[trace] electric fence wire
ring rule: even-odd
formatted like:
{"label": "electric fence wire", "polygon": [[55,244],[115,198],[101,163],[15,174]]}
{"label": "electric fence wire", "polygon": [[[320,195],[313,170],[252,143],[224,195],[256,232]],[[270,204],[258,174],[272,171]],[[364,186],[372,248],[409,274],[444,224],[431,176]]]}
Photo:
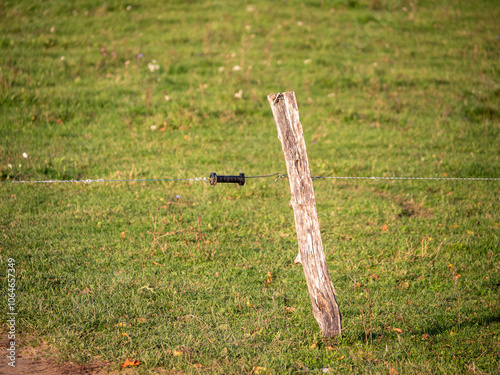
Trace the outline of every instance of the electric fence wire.
{"label": "electric fence wire", "polygon": [[[63,183],[80,183],[84,184],[114,182],[169,182],[167,181],[176,182],[184,181],[195,182],[211,182],[207,177],[196,177],[194,178],[164,178],[142,179],[98,179],[68,180],[36,180],[32,181],[28,180],[20,180],[0,181],[0,183],[21,184],[40,184]],[[346,180],[350,179],[355,180],[370,180],[374,181],[395,180],[430,180],[435,181],[439,180],[446,181],[500,181],[500,178],[466,177],[398,177],[376,176],[312,176],[312,180],[327,179],[335,179]],[[267,178],[276,177],[275,181],[289,176],[281,173],[272,173],[274,174],[251,176],[245,176],[245,179]]]}
{"label": "electric fence wire", "polygon": [[146,179],[95,179],[73,180],[34,180],[36,181],[23,180],[0,181],[1,183],[22,184],[32,184],[43,183],[47,184],[54,183],[80,183],[87,184],[105,182],[152,182],[171,181],[175,182],[184,181],[191,181],[198,182],[200,181],[207,182],[210,180],[205,177],[198,177],[196,178],[187,178],[183,179],[179,178],[176,179],[172,178]]}
{"label": "electric fence wire", "polygon": [[374,176],[370,177],[341,176],[319,176],[317,177],[312,177],[313,181],[315,179],[352,179],[377,180],[447,180],[462,181],[460,180],[467,181],[500,181],[500,178],[487,178],[473,177],[469,178],[461,177],[385,177],[387,176],[382,177],[378,177]]}

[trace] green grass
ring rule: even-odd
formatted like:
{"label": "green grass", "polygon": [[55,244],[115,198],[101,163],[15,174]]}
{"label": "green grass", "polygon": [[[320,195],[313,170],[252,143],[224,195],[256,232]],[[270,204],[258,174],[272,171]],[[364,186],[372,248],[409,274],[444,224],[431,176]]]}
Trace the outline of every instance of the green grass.
{"label": "green grass", "polygon": [[[314,185],[326,256],[343,319],[343,338],[323,339],[312,312],[301,266],[292,264],[298,250],[287,180],[254,179],[242,187],[193,182],[0,185],[0,277],[6,281],[7,258],[15,258],[18,275],[17,298],[19,336],[35,346],[45,341],[58,350],[58,361],[108,361],[115,371],[127,357],[142,361],[138,374],[163,370],[186,373],[250,373],[256,365],[276,374],[310,372],[403,374],[498,373],[500,345],[500,211],[498,182],[316,180]],[[373,0],[264,2],[172,1],[159,5],[153,2],[87,1],[71,2],[5,1],[0,3],[0,180],[164,178],[208,177],[209,173],[258,175],[286,171],[267,95],[290,90],[296,91],[313,176],[345,176],[500,177],[500,28],[497,2]],[[7,287],[2,282],[2,332],[6,333]],[[155,60],[160,68],[151,72],[147,65]]]}

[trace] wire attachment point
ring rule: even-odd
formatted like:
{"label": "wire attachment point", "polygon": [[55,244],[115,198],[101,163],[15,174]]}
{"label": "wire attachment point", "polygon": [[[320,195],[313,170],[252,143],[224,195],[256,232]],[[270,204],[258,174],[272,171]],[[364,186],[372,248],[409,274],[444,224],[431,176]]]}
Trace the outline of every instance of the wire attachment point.
{"label": "wire attachment point", "polygon": [[275,180],[275,182],[282,178],[286,178],[288,176],[280,173],[278,173],[278,176]]}

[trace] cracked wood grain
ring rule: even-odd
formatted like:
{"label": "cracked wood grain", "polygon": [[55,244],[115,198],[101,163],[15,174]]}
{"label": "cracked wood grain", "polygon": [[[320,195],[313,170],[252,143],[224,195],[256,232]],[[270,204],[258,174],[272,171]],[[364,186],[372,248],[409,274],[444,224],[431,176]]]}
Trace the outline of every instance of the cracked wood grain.
{"label": "cracked wood grain", "polygon": [[268,100],[270,104],[278,131],[278,137],[281,143],[286,165],[291,194],[291,199],[290,203],[293,209],[298,240],[300,250],[294,262],[302,264],[312,305],[314,316],[319,325],[322,332],[325,337],[341,336],[341,317],[335,295],[335,291],[327,268],[320,231],[312,180],[298,108],[294,91],[268,95]]}

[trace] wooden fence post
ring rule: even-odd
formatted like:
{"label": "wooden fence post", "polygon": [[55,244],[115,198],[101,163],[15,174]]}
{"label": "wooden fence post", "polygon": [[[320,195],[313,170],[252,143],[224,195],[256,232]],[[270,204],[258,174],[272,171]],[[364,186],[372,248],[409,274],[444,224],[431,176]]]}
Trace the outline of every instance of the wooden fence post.
{"label": "wooden fence post", "polygon": [[325,337],[341,336],[341,318],[332,282],[327,267],[321,237],[312,181],[298,108],[294,91],[285,93],[272,94],[267,97],[271,107],[278,131],[278,137],[281,143],[285,160],[291,192],[291,204],[294,214],[299,247],[299,252],[295,262],[302,264],[312,305],[314,316],[319,325],[322,332]]}

